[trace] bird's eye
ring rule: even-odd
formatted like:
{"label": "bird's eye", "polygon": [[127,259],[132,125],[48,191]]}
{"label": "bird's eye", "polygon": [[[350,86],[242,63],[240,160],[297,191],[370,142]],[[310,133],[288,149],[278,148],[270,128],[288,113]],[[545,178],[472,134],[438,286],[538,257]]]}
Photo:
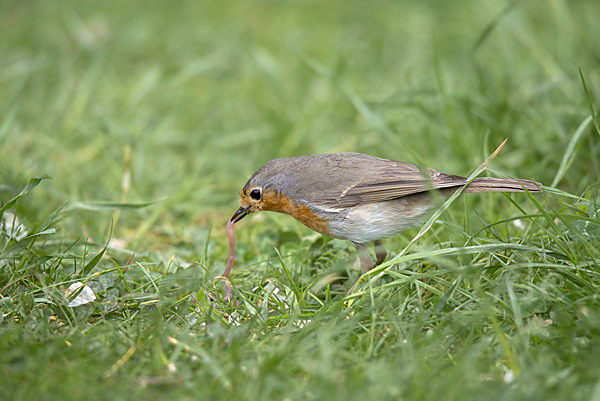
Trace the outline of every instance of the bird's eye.
{"label": "bird's eye", "polygon": [[255,189],[250,192],[250,197],[255,200],[260,200],[261,196],[261,193],[259,189]]}

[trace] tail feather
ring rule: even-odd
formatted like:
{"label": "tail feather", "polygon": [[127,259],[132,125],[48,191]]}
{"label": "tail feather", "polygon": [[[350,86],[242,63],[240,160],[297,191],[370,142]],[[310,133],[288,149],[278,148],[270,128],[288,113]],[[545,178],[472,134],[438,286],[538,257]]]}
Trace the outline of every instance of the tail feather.
{"label": "tail feather", "polygon": [[464,190],[463,193],[488,192],[498,191],[503,192],[524,192],[524,188],[531,192],[540,192],[542,184],[534,181],[518,179],[492,178],[487,177],[475,178]]}

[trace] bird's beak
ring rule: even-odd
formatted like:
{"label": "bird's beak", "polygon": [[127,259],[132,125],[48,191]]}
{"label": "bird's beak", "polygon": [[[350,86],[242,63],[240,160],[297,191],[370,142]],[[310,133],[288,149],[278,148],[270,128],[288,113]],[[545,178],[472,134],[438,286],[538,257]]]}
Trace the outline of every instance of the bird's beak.
{"label": "bird's beak", "polygon": [[236,223],[247,215],[251,213],[250,207],[240,207],[234,214],[230,219],[229,222],[234,223]]}

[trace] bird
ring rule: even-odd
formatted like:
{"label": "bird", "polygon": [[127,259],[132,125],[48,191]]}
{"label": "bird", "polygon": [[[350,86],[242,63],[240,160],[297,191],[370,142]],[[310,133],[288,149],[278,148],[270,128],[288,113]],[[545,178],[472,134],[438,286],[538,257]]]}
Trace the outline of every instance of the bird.
{"label": "bird", "polygon": [[[437,202],[430,192],[436,190],[442,197],[448,197],[465,185],[463,192],[467,193],[499,191],[504,192],[540,192],[541,184],[531,180],[481,177],[476,178],[467,184],[467,178],[443,173],[406,162],[396,161],[358,153],[345,152],[288,157],[271,160],[258,169],[250,178],[240,192],[239,208],[229,220],[228,228],[250,214],[265,211],[269,211],[287,214],[314,231],[330,237],[351,241],[357,251],[363,273],[384,262],[388,254],[381,239],[392,237],[398,233],[422,223],[435,210]],[[376,260],[371,259],[367,246],[370,242],[374,244]],[[230,266],[222,276],[228,279]]]}

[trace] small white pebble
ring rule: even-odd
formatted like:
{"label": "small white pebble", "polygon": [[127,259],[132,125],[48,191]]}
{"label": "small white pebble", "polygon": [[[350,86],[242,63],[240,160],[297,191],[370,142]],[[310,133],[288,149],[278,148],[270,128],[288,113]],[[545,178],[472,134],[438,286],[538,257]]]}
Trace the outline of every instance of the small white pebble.
{"label": "small white pebble", "polygon": [[83,286],[83,288],[79,294],[67,305],[70,307],[74,307],[86,304],[95,301],[96,297],[94,293],[90,287],[80,282],[76,282],[71,284],[65,292],[65,297],[67,297],[72,293],[76,292],[79,288]]}

